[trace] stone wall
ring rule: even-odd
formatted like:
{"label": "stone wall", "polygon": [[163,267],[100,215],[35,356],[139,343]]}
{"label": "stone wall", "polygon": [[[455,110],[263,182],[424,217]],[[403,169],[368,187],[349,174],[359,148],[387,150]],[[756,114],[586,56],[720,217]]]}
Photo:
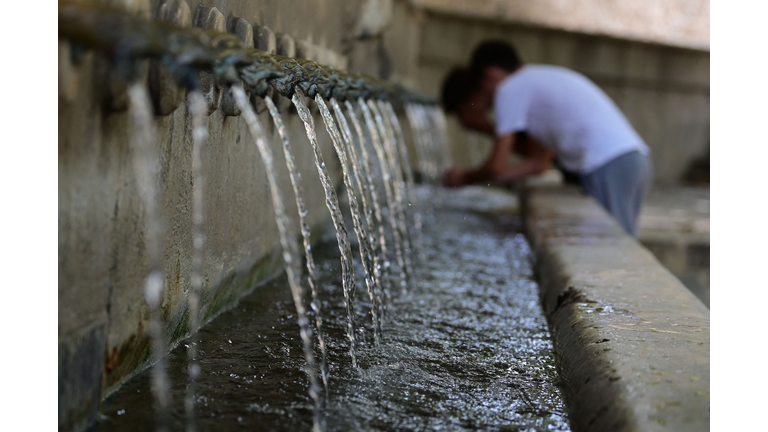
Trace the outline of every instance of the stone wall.
{"label": "stone wall", "polygon": [[[584,74],[595,82],[615,101],[650,147],[655,168],[656,184],[678,183],[696,159],[709,154],[709,51],[704,51],[566,31],[527,24],[462,16],[428,10],[421,32],[420,65],[420,83],[425,92],[438,95],[444,77],[453,66],[466,64],[473,49],[480,42],[489,38],[500,38],[512,42],[517,48],[524,62],[553,64],[571,68]],[[490,140],[481,139],[479,152],[468,146],[468,136],[451,116],[449,125],[453,148],[453,159],[469,165],[479,162],[489,152]]]}
{"label": "stone wall", "polygon": [[[150,359],[150,341],[147,335],[150,311],[144,299],[143,286],[149,267],[146,251],[147,233],[144,212],[137,195],[124,84],[117,78],[99,53],[91,52],[73,62],[70,44],[59,40],[58,194],[59,422],[60,430],[82,430],[96,418],[99,402],[133,374],[147,366]],[[381,75],[394,80],[415,82],[415,53],[401,39],[417,32],[418,18],[408,2],[379,0],[259,1],[110,1],[148,19],[171,19],[179,25],[201,24],[201,11],[210,15],[213,6],[221,13],[220,28],[248,36],[245,43],[345,69]],[[201,310],[203,322],[208,321],[267,279],[282,272],[282,260],[268,185],[259,153],[241,116],[226,111],[219,99],[208,119],[208,136],[203,154],[204,176],[204,284]],[[163,265],[166,286],[162,302],[168,350],[188,333],[187,295],[189,291],[192,250],[192,173],[190,117],[183,92],[177,96],[168,93],[172,83],[160,80],[163,96],[154,91],[158,152],[160,160],[160,211],[164,222]],[[303,126],[289,100],[277,96],[296,154],[314,239],[318,239],[329,218],[311,150]],[[258,114],[272,144],[287,211],[297,225],[296,208],[283,155],[267,111]],[[341,167],[319,116],[314,108],[318,139],[329,171],[340,185]],[[291,51],[286,35],[295,43],[296,51]],[[174,14],[160,7],[172,3]],[[152,81],[154,72],[145,74],[145,82]],[[238,18],[247,25],[236,27]],[[382,9],[390,15],[381,20]]]}
{"label": "stone wall", "polygon": [[563,30],[579,33],[605,36],[708,51],[710,44],[710,0],[586,0],[574,1],[552,0],[476,0],[469,2],[462,0],[419,0],[423,6],[431,10],[469,17],[489,19]]}

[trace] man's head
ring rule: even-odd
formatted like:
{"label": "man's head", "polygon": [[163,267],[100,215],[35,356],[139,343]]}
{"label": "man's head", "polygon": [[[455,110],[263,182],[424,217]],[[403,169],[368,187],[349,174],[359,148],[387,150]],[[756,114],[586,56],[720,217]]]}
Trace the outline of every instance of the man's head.
{"label": "man's head", "polygon": [[455,113],[459,107],[469,99],[475,84],[473,78],[468,69],[461,67],[456,67],[447,75],[443,83],[441,91],[441,105],[446,113]]}
{"label": "man's head", "polygon": [[472,55],[470,65],[470,72],[479,86],[483,87],[487,90],[491,90],[501,79],[520,68],[523,64],[514,47],[508,42],[501,40],[489,40],[482,43],[476,47]]}
{"label": "man's head", "polygon": [[457,67],[449,73],[443,83],[441,94],[441,103],[445,112],[455,114],[460,123],[466,128],[492,133],[493,127],[486,116],[492,102],[492,93],[485,92],[476,85],[476,81],[468,69]]}

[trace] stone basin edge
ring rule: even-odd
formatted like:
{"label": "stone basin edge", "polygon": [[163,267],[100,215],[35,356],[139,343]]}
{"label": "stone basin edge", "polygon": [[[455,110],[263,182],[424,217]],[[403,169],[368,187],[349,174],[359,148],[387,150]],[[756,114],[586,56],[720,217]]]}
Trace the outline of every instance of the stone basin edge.
{"label": "stone basin edge", "polygon": [[519,190],[526,233],[535,255],[535,266],[542,305],[552,335],[556,360],[572,431],[693,431],[710,430],[710,317],[708,308],[634,238],[625,233],[601,206],[590,197],[570,186],[532,185]]}

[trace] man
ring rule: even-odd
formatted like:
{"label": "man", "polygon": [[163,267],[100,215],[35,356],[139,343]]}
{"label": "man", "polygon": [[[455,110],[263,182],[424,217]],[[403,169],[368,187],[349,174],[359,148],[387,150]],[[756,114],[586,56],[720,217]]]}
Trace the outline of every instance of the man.
{"label": "man", "polygon": [[[444,110],[448,113],[455,112],[460,123],[466,128],[486,135],[495,136],[495,131],[493,123],[488,118],[486,113],[493,101],[480,91],[473,88],[473,78],[469,70],[458,66],[450,72],[444,82],[442,92],[442,102]],[[515,136],[515,144],[512,151],[517,155],[527,158],[533,155],[534,150],[540,150],[540,146],[525,132],[517,132]],[[561,162],[550,151],[547,155],[552,158],[551,162],[562,175],[564,184],[581,185],[581,180],[579,175],[570,171],[563,167]]]}
{"label": "man", "polygon": [[[493,150],[485,162],[477,169],[451,168],[445,175],[445,184],[455,187],[467,184],[516,181],[542,172],[550,166],[553,157],[557,157],[566,170],[578,174],[585,191],[603,205],[629,234],[635,235],[637,219],[644,196],[652,177],[649,149],[618,108],[606,94],[584,76],[566,68],[546,65],[524,65],[511,45],[502,41],[487,41],[478,46],[473,54],[466,85],[457,85],[460,76],[456,72],[444,83],[443,104],[447,112],[455,111],[463,126],[482,131],[492,130],[495,136]],[[508,167],[507,160],[517,143],[516,135],[524,131],[528,137],[526,156],[520,163]],[[493,105],[495,122],[488,120],[487,111]]]}

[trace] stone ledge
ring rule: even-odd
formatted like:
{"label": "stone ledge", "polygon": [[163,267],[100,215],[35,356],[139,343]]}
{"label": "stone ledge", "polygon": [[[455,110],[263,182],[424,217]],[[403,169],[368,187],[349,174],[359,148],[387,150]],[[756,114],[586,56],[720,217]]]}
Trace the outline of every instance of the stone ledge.
{"label": "stone ledge", "polygon": [[530,241],[535,252],[543,306],[550,326],[573,431],[691,431],[708,430],[710,413],[709,386],[709,310],[645,248],[624,233],[615,221],[593,200],[567,187],[538,186],[527,188],[523,193],[523,212]]}

